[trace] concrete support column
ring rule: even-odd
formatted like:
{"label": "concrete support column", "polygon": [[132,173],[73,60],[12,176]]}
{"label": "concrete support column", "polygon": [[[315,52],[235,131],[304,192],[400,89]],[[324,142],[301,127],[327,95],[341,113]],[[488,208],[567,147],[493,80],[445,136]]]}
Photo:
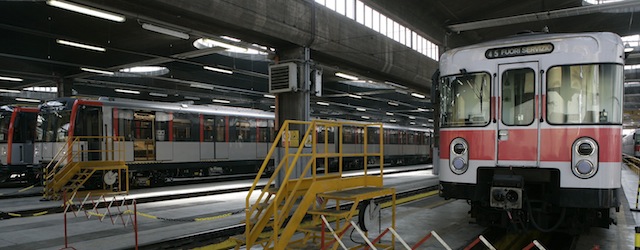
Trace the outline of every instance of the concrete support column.
{"label": "concrete support column", "polygon": [[57,82],[57,97],[69,97],[72,95],[73,81],[70,79],[59,79]]}
{"label": "concrete support column", "polygon": [[[310,61],[310,49],[306,48],[298,47],[295,48],[278,51],[279,62],[295,62],[298,66],[298,87],[296,91],[281,93],[277,94],[276,103],[276,124],[280,126],[287,120],[310,121],[310,76],[311,72]],[[292,179],[302,176],[302,172],[308,161],[308,156],[298,160],[290,177]],[[297,130],[299,134],[299,144],[304,144],[302,140],[307,127],[298,125],[290,125],[288,130]],[[284,155],[284,147],[280,146],[280,154],[276,157],[275,161],[276,167]],[[278,187],[286,175],[286,171],[280,171],[277,180]],[[290,153],[295,153],[298,148],[290,148]],[[304,154],[310,152],[310,148],[305,148]]]}

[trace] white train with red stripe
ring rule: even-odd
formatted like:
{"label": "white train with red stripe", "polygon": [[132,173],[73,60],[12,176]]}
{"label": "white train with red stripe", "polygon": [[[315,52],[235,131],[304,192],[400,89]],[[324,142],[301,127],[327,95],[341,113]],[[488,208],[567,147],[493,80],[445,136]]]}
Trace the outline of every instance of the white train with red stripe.
{"label": "white train with red stripe", "polygon": [[441,95],[439,157],[441,197],[467,199],[471,205],[471,215],[481,225],[528,229],[533,228],[544,231],[585,229],[592,226],[607,227],[612,223],[612,210],[620,207],[621,154],[624,45],[619,36],[611,33],[583,33],[579,34],[527,34],[450,50],[443,54],[440,61],[439,91]]}
{"label": "white train with red stripe", "polygon": [[[132,172],[134,185],[151,185],[182,177],[202,177],[218,175],[254,176],[266,157],[276,135],[274,127],[274,113],[260,110],[209,105],[197,105],[104,98],[93,100],[70,98],[63,98],[50,101],[40,106],[40,118],[42,122],[38,129],[38,136],[36,146],[36,158],[44,164],[50,161],[60,149],[64,147],[67,140],[76,136],[123,136],[125,141],[125,160]],[[391,164],[411,164],[424,163],[429,159],[430,131],[425,129],[394,126],[385,129],[385,162]],[[343,153],[352,153],[363,152],[364,140],[363,130],[355,127],[344,126],[343,131]],[[362,160],[345,157],[342,165],[346,168],[357,168],[363,165]],[[82,144],[89,150],[98,150],[103,145],[96,139],[88,139]],[[332,130],[328,134],[331,152],[339,152],[336,144],[338,133]],[[370,147],[379,140],[379,132],[372,130],[368,132]],[[99,154],[82,156],[91,160],[100,158]],[[338,162],[334,161],[328,164],[333,169],[337,168]],[[269,164],[273,168],[273,160]]]}
{"label": "white train with red stripe", "polygon": [[39,171],[39,162],[34,157],[35,130],[38,113],[38,109],[34,107],[6,106],[0,106],[0,183],[7,180],[20,181],[25,181],[36,178]]}

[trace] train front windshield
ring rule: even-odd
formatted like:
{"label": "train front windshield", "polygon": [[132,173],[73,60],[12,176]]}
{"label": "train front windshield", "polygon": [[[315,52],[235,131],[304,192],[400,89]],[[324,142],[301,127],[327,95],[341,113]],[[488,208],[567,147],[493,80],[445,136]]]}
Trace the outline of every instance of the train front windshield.
{"label": "train front windshield", "polygon": [[445,77],[442,79],[441,88],[441,122],[443,127],[472,126],[484,126],[489,123],[490,115],[490,105],[491,95],[490,74],[484,73],[474,73]]}
{"label": "train front windshield", "polygon": [[40,115],[38,119],[39,131],[43,131],[38,133],[38,141],[49,142],[64,142],[67,140],[71,112],[70,110],[43,110]]}
{"label": "train front windshield", "polygon": [[591,65],[569,65],[552,67],[548,70],[547,77],[546,108],[547,119],[550,124],[594,124],[599,123],[622,124],[623,69],[621,65],[613,64],[593,64]]}

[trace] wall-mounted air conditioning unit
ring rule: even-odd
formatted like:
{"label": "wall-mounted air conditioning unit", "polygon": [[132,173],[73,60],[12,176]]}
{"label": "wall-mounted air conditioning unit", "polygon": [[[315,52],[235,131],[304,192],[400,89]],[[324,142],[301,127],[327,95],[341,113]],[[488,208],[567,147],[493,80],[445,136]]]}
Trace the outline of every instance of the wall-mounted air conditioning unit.
{"label": "wall-mounted air conditioning unit", "polygon": [[298,81],[298,67],[296,63],[290,62],[292,63],[285,63],[273,65],[269,65],[269,93],[279,93],[286,92],[297,91]]}

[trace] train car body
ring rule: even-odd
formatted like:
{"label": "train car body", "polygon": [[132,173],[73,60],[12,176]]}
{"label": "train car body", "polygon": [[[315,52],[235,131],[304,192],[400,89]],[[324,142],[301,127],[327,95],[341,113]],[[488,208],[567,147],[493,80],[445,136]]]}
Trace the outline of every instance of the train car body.
{"label": "train car body", "polygon": [[33,170],[39,168],[39,163],[34,156],[34,144],[36,136],[36,127],[38,108],[11,106],[2,106],[0,109],[0,182],[11,181],[19,181],[32,179],[36,178],[36,171]]}
{"label": "train car body", "polygon": [[526,228],[534,228],[542,231],[573,230],[594,226],[608,227],[612,221],[610,211],[620,205],[621,153],[624,44],[617,35],[610,33],[583,33],[579,34],[532,34],[513,37],[450,50],[443,54],[440,61],[440,93],[441,97],[440,120],[440,190],[443,197],[469,200],[472,215],[480,225]]}
{"label": "train car body", "polygon": [[634,131],[628,134],[623,135],[622,141],[623,153],[627,155],[636,157],[640,157],[640,129],[635,129]]}
{"label": "train car body", "polygon": [[[66,141],[75,136],[123,136],[125,141],[125,160],[130,170],[134,185],[150,185],[159,184],[175,178],[213,176],[219,175],[248,176],[255,175],[266,157],[276,135],[274,113],[258,110],[211,105],[211,106],[104,98],[93,100],[70,98],[63,98],[46,102],[40,107],[41,131],[36,143],[37,159],[46,164],[66,145]],[[430,142],[430,134],[423,129],[408,129],[397,127],[384,132],[396,134],[396,141],[390,141],[390,152],[385,155],[385,162],[400,164],[425,162],[429,157],[425,148]],[[355,129],[344,128],[342,133],[344,141],[343,153],[363,153],[363,132]],[[338,133],[329,130],[329,152],[339,152],[336,144]],[[96,150],[103,145],[98,141],[85,140],[81,142],[81,146],[89,150]],[[343,164],[344,169],[361,167],[363,164],[355,159],[345,158]],[[98,160],[101,156],[87,154],[82,156],[89,160]],[[338,162],[330,162],[328,167],[336,168]],[[273,158],[268,166],[273,167]]]}

